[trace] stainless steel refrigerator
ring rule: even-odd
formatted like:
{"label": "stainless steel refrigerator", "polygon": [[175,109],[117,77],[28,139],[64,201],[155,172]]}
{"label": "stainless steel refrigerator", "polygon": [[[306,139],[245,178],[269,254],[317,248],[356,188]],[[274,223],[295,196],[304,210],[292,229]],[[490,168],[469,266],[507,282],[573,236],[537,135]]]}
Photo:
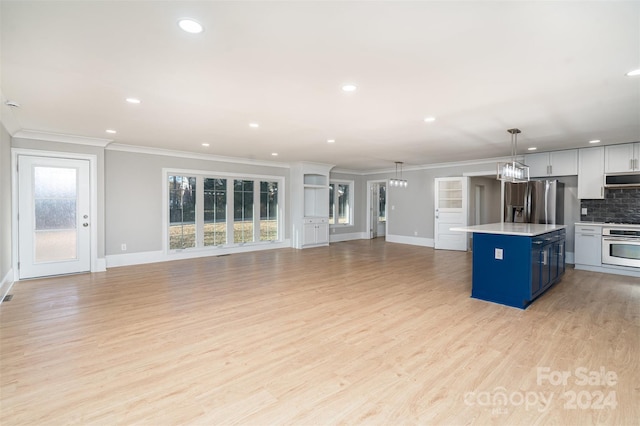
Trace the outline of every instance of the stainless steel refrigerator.
{"label": "stainless steel refrigerator", "polygon": [[545,224],[564,224],[564,184],[555,180],[532,180],[532,181],[520,183],[505,183],[504,194],[504,222],[515,222]]}

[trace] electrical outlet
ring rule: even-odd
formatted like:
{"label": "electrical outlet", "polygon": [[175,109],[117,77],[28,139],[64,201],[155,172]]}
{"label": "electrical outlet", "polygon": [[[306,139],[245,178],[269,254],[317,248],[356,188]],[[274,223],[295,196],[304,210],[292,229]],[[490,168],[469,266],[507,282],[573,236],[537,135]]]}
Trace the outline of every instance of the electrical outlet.
{"label": "electrical outlet", "polygon": [[498,260],[503,260],[503,249],[497,248],[495,248],[495,259]]}
{"label": "electrical outlet", "polygon": [[125,251],[127,250],[127,246],[126,243],[122,243],[124,244],[121,244],[121,251]]}
{"label": "electrical outlet", "polygon": [[414,236],[418,236],[418,231],[414,231]]}
{"label": "electrical outlet", "polygon": [[581,211],[581,215],[587,215],[587,208],[585,207],[586,208],[582,208]]}

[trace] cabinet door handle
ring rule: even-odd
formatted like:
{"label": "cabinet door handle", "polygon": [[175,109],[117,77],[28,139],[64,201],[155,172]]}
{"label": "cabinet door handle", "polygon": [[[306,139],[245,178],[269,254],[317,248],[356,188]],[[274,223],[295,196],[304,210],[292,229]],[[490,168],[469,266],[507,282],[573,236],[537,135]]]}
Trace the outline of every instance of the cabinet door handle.
{"label": "cabinet door handle", "polygon": [[548,257],[547,255],[548,253],[546,249],[544,252],[543,250],[543,260],[542,264],[545,265],[547,265],[547,261],[548,261],[547,257]]}
{"label": "cabinet door handle", "polygon": [[604,188],[605,187],[601,186],[601,197],[604,197]]}
{"label": "cabinet door handle", "polygon": [[549,170],[548,174],[551,175],[553,174],[552,167],[552,165],[549,165]]}
{"label": "cabinet door handle", "polygon": [[634,160],[632,159],[630,159],[630,170],[633,170],[634,166]]}

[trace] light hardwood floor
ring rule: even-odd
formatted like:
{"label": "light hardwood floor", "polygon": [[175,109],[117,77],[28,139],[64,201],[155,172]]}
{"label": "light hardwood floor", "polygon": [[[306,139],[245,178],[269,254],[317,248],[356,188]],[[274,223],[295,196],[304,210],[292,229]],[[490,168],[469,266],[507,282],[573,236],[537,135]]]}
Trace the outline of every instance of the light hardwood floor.
{"label": "light hardwood floor", "polygon": [[[471,299],[471,254],[389,243],[379,240],[336,243],[329,247],[301,250],[285,249],[111,269],[106,272],[20,282],[12,289],[13,300],[0,305],[1,394],[0,424],[28,424],[265,424],[474,424],[637,425],[640,420],[640,279],[569,270],[563,279],[525,311]],[[581,384],[582,372],[610,371],[606,384],[593,373],[594,384]],[[566,383],[552,383],[538,371],[546,371],[552,379],[568,371]]]}

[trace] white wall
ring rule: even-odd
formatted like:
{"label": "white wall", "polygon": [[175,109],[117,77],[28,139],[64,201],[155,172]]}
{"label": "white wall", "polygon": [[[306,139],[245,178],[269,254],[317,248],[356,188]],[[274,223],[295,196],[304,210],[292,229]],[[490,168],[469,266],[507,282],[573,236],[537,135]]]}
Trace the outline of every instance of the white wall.
{"label": "white wall", "polygon": [[[0,123],[0,286],[4,285],[3,280],[12,278],[6,276],[10,273],[12,266],[12,250],[11,221],[12,198],[11,193],[11,138],[4,126]],[[0,292],[1,298],[4,292]]]}
{"label": "white wall", "polygon": [[282,176],[286,179],[284,192],[286,219],[284,230],[284,239],[290,238],[290,189],[288,184],[290,172],[288,168],[224,162],[164,155],[113,150],[108,148],[105,152],[106,212],[106,255],[122,255],[121,244],[126,243],[128,254],[163,251],[162,240],[163,231],[162,214],[166,207],[162,204],[164,191],[166,186],[162,173],[163,168],[209,172],[234,173],[252,175]]}

